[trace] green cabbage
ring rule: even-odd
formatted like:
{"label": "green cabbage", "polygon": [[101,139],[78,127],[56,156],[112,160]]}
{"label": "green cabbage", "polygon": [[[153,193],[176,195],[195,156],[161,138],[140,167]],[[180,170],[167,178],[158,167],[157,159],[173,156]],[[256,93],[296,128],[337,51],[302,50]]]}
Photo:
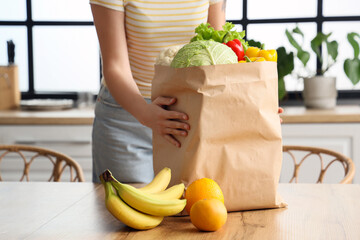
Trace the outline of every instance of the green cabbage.
{"label": "green cabbage", "polygon": [[171,67],[176,68],[181,68],[195,66],[213,65],[220,64],[230,64],[237,63],[237,57],[233,50],[227,46],[223,44],[210,40],[205,41],[203,40],[188,43],[178,51],[171,64]]}

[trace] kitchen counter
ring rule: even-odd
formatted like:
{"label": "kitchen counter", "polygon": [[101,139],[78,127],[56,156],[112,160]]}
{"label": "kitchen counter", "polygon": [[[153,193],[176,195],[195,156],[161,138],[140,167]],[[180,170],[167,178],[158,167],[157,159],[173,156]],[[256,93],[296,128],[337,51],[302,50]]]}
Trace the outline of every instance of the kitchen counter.
{"label": "kitchen counter", "polygon": [[[52,111],[31,111],[9,110],[4,110],[0,111],[0,125],[92,125],[94,114],[94,109],[70,109],[72,110]],[[299,106],[293,107],[284,107],[284,111],[281,115],[284,124],[291,123],[360,123],[360,105],[339,105],[335,109],[329,110],[305,109],[307,108]]]}
{"label": "kitchen counter", "polygon": [[69,109],[71,110],[48,111],[32,111],[10,110],[4,110],[0,111],[0,125],[92,125],[94,117],[94,109]]}
{"label": "kitchen counter", "polygon": [[335,108],[330,110],[308,109],[299,106],[295,107],[284,107],[284,111],[281,115],[283,119],[283,123],[360,123],[360,105],[340,105]]}

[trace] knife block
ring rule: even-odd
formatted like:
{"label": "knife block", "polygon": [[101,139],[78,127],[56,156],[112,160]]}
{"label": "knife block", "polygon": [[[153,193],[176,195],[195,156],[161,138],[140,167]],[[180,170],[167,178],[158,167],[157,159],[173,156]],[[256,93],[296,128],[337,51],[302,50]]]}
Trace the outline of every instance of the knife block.
{"label": "knife block", "polygon": [[0,66],[0,110],[3,110],[19,108],[20,104],[20,101],[21,97],[19,88],[18,71],[18,66],[14,65],[11,65],[7,66]]}

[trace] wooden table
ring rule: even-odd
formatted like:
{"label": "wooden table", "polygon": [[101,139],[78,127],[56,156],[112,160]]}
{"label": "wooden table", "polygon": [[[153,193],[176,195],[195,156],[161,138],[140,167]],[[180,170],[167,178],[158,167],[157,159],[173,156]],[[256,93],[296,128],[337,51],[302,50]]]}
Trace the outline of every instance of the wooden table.
{"label": "wooden table", "polygon": [[307,239],[360,239],[360,185],[279,184],[279,192],[289,205],[288,208],[239,212],[229,214],[226,225],[216,232],[199,232],[191,223],[188,217],[167,217],[157,228],[146,231],[138,231],[130,229],[114,218],[106,209],[104,203],[104,191],[102,186],[90,183],[28,183],[0,182],[0,239],[90,239],[154,239],[158,240],[167,239],[177,239],[181,240],[194,239]]}

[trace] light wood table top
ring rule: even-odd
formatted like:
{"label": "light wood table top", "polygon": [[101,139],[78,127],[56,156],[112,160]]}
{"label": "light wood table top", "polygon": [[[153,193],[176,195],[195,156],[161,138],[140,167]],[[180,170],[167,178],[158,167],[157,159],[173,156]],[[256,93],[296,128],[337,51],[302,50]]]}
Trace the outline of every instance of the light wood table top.
{"label": "light wood table top", "polygon": [[318,184],[279,184],[279,192],[288,204],[288,208],[239,212],[229,213],[227,222],[218,232],[199,232],[191,223],[188,217],[166,217],[160,225],[152,230],[140,231],[130,229],[114,218],[107,210],[104,203],[104,191],[101,185],[90,183],[30,183],[0,182],[0,239],[133,239],[157,239],[177,239],[181,240],[194,239],[273,239],[277,240],[282,239],[360,239],[360,185]]}

